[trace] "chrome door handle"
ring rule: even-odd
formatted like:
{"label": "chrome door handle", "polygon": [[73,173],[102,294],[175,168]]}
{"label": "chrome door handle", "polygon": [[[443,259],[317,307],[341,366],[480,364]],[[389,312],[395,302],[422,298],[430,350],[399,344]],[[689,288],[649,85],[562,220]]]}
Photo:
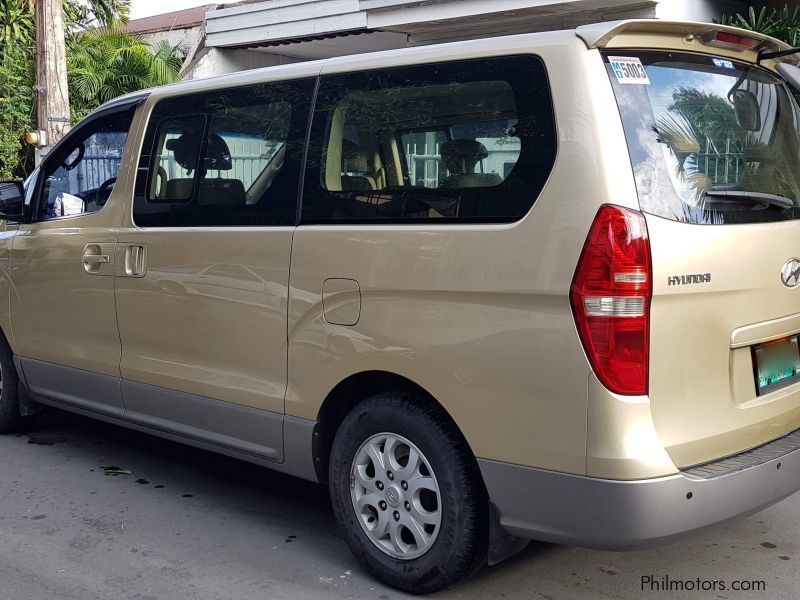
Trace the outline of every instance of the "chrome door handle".
{"label": "chrome door handle", "polygon": [[147,253],[145,245],[133,244],[127,247],[125,251],[124,268],[126,277],[143,277],[146,272]]}
{"label": "chrome door handle", "polygon": [[103,265],[108,265],[112,262],[111,255],[106,253],[113,248],[113,244],[90,243],[84,247],[82,258],[82,264],[83,268],[87,274],[96,275],[113,275],[113,272],[103,267]]}
{"label": "chrome door handle", "polygon": [[93,265],[109,263],[110,259],[109,255],[84,255],[83,259],[83,263],[87,265]]}

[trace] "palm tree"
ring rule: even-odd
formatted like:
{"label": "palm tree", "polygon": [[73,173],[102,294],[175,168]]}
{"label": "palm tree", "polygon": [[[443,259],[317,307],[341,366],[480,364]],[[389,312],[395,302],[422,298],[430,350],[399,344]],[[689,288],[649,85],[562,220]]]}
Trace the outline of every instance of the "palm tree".
{"label": "palm tree", "polygon": [[99,23],[105,27],[116,21],[128,22],[131,0],[88,0],[89,9]]}
{"label": "palm tree", "polygon": [[131,0],[87,0],[83,2],[76,0],[64,0],[65,19],[69,30],[84,30],[96,27],[105,27],[118,22],[126,23],[129,15]]}
{"label": "palm tree", "polygon": [[78,119],[98,105],[120,95],[146,88],[171,83],[178,79],[183,60],[182,50],[163,41],[152,48],[138,36],[125,33],[117,24],[86,31],[68,41],[67,51],[71,104]]}
{"label": "palm tree", "polygon": [[[83,30],[97,26],[106,26],[118,22],[127,23],[131,0],[87,0],[83,2],[76,0],[64,0],[63,6],[68,30]],[[32,0],[0,0],[0,48],[5,49],[13,45],[19,44],[26,47],[32,45],[34,40],[34,17]]]}

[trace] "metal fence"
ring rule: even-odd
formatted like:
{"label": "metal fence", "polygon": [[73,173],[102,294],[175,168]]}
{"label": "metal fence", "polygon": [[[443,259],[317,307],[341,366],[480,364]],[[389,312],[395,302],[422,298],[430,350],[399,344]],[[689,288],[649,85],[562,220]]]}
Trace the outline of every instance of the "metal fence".
{"label": "metal fence", "polygon": [[117,176],[120,169],[121,158],[117,157],[111,157],[93,156],[85,155],[81,162],[77,174],[79,185],[78,189],[85,190],[91,190],[99,188],[104,182]]}
{"label": "metal fence", "polygon": [[724,152],[720,152],[710,139],[706,137],[705,144],[705,150],[697,154],[697,167],[711,179],[713,185],[735,184],[739,182],[744,166],[744,156],[742,152],[731,150],[732,142],[730,138],[726,139]]}
{"label": "metal fence", "polygon": [[443,163],[441,157],[438,143],[433,144],[432,152],[429,152],[426,144],[419,145],[415,143],[406,145],[406,156],[408,160],[409,177],[413,185],[420,185],[430,188],[434,188],[438,187],[440,180],[440,174],[444,169]]}
{"label": "metal fence", "polygon": [[[439,142],[425,144],[412,143],[406,144],[405,153],[407,159],[410,181],[417,186],[424,186],[430,188],[437,188],[441,182],[448,174],[441,155]],[[498,149],[498,144],[493,142],[492,138],[478,139],[485,144],[488,150],[488,157],[479,162],[479,173],[494,173],[505,179],[518,160],[520,152],[519,142],[512,146],[508,145]]]}

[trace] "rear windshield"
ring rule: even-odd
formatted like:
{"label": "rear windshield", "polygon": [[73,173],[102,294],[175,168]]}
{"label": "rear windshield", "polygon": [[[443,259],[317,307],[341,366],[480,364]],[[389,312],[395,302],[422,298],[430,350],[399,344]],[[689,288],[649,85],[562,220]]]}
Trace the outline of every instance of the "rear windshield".
{"label": "rear windshield", "polygon": [[678,221],[701,224],[772,222],[800,218],[800,115],[797,104],[781,79],[765,70],[748,64],[715,57],[662,52],[610,52],[605,57],[607,70],[612,83],[623,122],[642,211]]}

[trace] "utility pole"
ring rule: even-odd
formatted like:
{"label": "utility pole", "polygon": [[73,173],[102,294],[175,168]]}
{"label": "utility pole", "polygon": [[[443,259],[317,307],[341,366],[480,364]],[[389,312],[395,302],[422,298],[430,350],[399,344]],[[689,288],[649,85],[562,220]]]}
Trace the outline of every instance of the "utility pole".
{"label": "utility pole", "polygon": [[35,0],[36,56],[37,100],[37,121],[40,132],[44,132],[43,138],[38,142],[36,156],[37,164],[53,145],[58,142],[70,128],[70,114],[67,79],[64,18],[62,4],[62,0]]}

